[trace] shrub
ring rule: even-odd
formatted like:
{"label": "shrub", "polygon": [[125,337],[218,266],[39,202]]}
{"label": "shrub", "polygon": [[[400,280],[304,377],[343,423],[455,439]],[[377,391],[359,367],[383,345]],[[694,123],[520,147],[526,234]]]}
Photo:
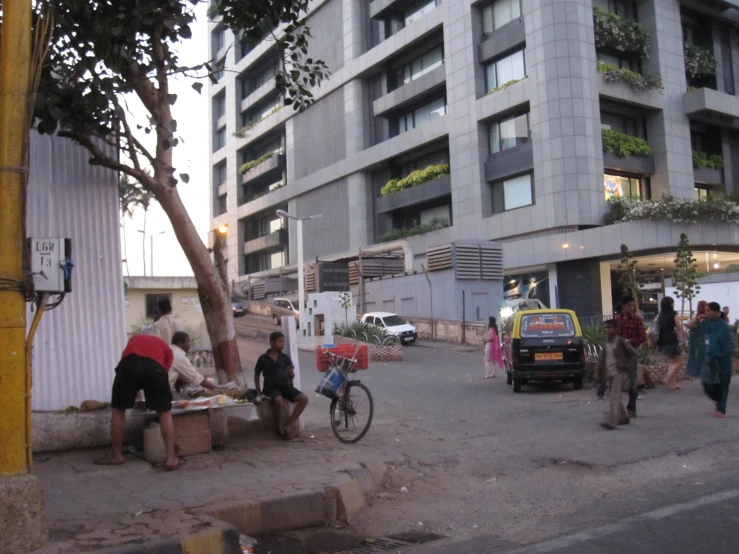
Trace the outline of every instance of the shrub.
{"label": "shrub", "polygon": [[588,324],[583,326],[582,331],[582,336],[586,343],[595,346],[599,346],[604,344],[606,340],[606,335],[605,330],[602,324]]}
{"label": "shrub", "polygon": [[705,152],[693,150],[693,167],[696,169],[715,169],[719,170],[724,168],[724,161],[722,156],[718,155],[709,155]]}
{"label": "shrub", "polygon": [[393,179],[387,182],[381,189],[381,195],[385,196],[405,189],[414,187],[426,182],[437,179],[442,176],[450,174],[450,168],[449,164],[440,164],[436,165],[431,165],[421,170],[416,170],[412,172],[407,176],[401,179]]}
{"label": "shrub", "polygon": [[624,83],[636,92],[648,92],[656,90],[661,90],[663,87],[660,75],[652,74],[643,75],[627,69],[618,69],[615,65],[597,61],[597,71],[603,74],[604,80],[608,83]]}
{"label": "shrub", "polygon": [[650,366],[655,364],[655,350],[645,343],[636,349],[637,355],[637,360],[638,364]]}
{"label": "shrub", "polygon": [[517,83],[522,81],[528,77],[524,75],[524,77],[520,79],[516,79],[508,81],[497,87],[489,90],[486,94],[491,94],[499,91],[504,90],[513,85]]}
{"label": "shrub", "polygon": [[250,170],[261,164],[263,162],[271,158],[275,155],[275,152],[269,152],[254,160],[244,163],[239,169],[240,174],[244,174]]}
{"label": "shrub", "polygon": [[378,242],[387,242],[395,240],[399,240],[411,236],[422,234],[444,228],[449,227],[449,221],[445,218],[434,218],[427,224],[420,224],[410,228],[400,229],[394,229],[388,232],[378,238]]}
{"label": "shrub", "polygon": [[701,79],[715,76],[717,69],[717,61],[713,53],[709,49],[693,44],[684,43],[684,56],[686,73],[692,79]]}
{"label": "shrub", "polygon": [[648,57],[649,43],[649,34],[641,23],[603,10],[595,6],[594,11],[595,42],[597,50],[605,49],[620,53],[637,55],[643,58]]}
{"label": "shrub", "polygon": [[334,334],[344,337],[362,341],[367,343],[380,345],[395,344],[398,342],[396,337],[387,333],[385,329],[372,324],[364,323],[358,321],[348,325],[343,324],[335,328]]}
{"label": "shrub", "polygon": [[608,129],[602,129],[603,149],[604,153],[613,153],[622,158],[633,156],[643,157],[652,155],[651,150],[646,140]]}
{"label": "shrub", "polygon": [[641,220],[664,221],[680,224],[713,223],[723,222],[739,224],[739,205],[735,199],[729,198],[695,200],[678,198],[668,196],[655,200],[649,200],[641,201],[628,198],[612,198],[608,201],[611,208],[605,219],[607,224]]}

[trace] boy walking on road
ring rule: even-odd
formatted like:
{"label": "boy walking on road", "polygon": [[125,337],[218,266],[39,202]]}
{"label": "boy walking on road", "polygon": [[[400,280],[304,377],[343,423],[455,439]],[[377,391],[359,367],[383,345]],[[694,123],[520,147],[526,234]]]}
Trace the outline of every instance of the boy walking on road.
{"label": "boy walking on road", "polygon": [[609,397],[604,420],[600,424],[605,428],[611,430],[616,429],[618,425],[628,424],[630,419],[622,400],[622,390],[624,381],[627,377],[629,369],[636,360],[636,352],[628,341],[617,335],[617,327],[618,323],[614,320],[609,320],[603,325],[607,334],[607,339],[604,345],[596,367],[596,374],[606,381],[609,392]]}

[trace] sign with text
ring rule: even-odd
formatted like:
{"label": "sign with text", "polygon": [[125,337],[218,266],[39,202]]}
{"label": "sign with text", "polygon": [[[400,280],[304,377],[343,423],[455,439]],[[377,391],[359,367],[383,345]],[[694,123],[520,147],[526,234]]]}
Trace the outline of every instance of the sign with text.
{"label": "sign with text", "polygon": [[349,268],[348,263],[337,263],[319,262],[317,265],[317,273],[318,277],[317,288],[317,292],[341,292],[349,290]]}
{"label": "sign with text", "polygon": [[37,292],[61,293],[65,291],[65,272],[62,264],[65,259],[65,238],[29,238],[31,265],[34,287]]}

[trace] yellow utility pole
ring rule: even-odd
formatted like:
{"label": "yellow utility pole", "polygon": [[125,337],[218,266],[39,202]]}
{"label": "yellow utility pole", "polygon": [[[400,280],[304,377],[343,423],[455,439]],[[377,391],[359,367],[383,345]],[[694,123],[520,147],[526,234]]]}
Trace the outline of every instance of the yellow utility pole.
{"label": "yellow utility pole", "polygon": [[0,404],[0,475],[12,475],[29,472],[26,448],[28,439],[26,425],[26,331],[25,300],[22,288],[24,278],[22,258],[22,183],[26,171],[24,151],[28,129],[28,96],[31,46],[31,0],[4,0],[3,5],[3,18],[0,49],[0,390],[5,398]]}

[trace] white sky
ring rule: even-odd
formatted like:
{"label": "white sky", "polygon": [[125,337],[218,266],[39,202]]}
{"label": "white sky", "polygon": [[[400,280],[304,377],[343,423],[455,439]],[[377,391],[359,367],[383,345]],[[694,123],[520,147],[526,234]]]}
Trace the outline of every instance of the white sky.
{"label": "white sky", "polygon": [[[170,92],[179,95],[172,114],[178,123],[178,135],[181,141],[174,151],[174,163],[177,173],[188,173],[190,177],[189,185],[180,181],[177,188],[195,226],[199,228],[201,237],[205,242],[210,222],[210,196],[208,104],[208,82],[203,80],[204,85],[201,96],[191,87],[193,80],[185,78],[177,81],[170,79]],[[154,234],[154,276],[183,276],[192,275],[192,271],[175,237],[168,219],[158,203],[154,200],[146,216],[145,262],[147,275],[151,275],[151,238]],[[129,275],[144,275],[142,233],[144,217],[144,211],[139,209],[132,219],[126,217],[121,235],[123,258],[127,259]],[[208,26],[206,16],[207,3],[203,2],[197,5],[198,22],[192,26],[193,37],[182,43],[179,52],[181,63],[197,64],[208,60]],[[139,123],[146,123],[146,112],[143,107],[129,104]],[[127,275],[125,263],[122,271]],[[142,143],[147,135],[141,135]]]}

